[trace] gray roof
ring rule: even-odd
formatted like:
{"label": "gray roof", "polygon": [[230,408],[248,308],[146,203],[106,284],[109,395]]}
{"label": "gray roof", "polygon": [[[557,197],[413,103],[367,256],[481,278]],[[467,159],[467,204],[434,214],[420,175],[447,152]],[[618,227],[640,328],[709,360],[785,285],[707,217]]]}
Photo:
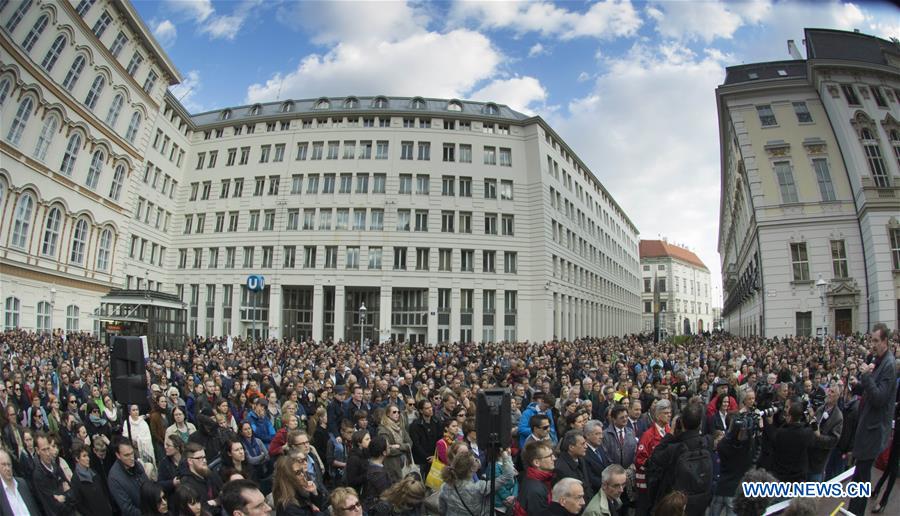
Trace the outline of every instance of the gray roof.
{"label": "gray roof", "polygon": [[900,44],[862,33],[826,29],[818,29],[806,28],[805,34],[808,59],[835,59],[855,61],[861,61],[874,64],[889,65],[886,54],[892,54],[896,58],[900,58]]}
{"label": "gray roof", "polygon": [[779,61],[756,63],[726,67],[726,74],[725,85],[753,82],[758,81],[806,78],[807,74],[806,60],[788,60],[786,61]]}
{"label": "gray roof", "polygon": [[[530,117],[501,104],[453,99],[440,99],[417,97],[358,96],[346,97],[323,97],[308,99],[289,99],[272,102],[225,108],[192,115],[193,123],[199,126],[226,122],[223,116],[226,111],[230,112],[228,122],[264,118],[286,114],[328,117],[332,113],[339,113],[343,115],[372,116],[382,113],[439,116],[492,118],[503,121],[521,121]],[[387,107],[374,107],[377,100],[386,101]],[[461,109],[457,111],[449,110],[451,103],[458,105]],[[423,103],[423,107],[413,108],[414,100]],[[496,114],[489,114],[490,107],[496,108]],[[321,107],[327,104],[329,108]],[[290,111],[285,111],[287,105]],[[253,113],[254,107],[258,110]]]}

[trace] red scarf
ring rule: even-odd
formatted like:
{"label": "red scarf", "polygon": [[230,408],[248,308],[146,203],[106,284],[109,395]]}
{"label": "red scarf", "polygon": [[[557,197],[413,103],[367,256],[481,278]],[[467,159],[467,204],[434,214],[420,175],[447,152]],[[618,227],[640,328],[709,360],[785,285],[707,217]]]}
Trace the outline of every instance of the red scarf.
{"label": "red scarf", "polygon": [[[553,472],[541,470],[541,469],[529,466],[526,471],[525,476],[528,479],[537,480],[543,483],[547,489],[547,499],[548,505],[552,502],[551,481],[553,477]],[[528,516],[527,511],[521,505],[517,499],[513,508],[513,516]]]}

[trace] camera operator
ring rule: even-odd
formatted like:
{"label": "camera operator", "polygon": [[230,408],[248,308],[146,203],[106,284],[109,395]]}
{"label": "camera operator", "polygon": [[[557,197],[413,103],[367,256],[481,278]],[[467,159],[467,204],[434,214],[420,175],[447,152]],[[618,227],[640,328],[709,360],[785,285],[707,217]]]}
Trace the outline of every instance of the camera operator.
{"label": "camera operator", "polygon": [[[735,416],[727,433],[718,445],[717,450],[721,465],[719,479],[715,486],[709,516],[725,516],[734,514],[733,500],[741,479],[753,465],[761,421],[760,417],[751,409]],[[755,395],[751,390],[743,400]]]}
{"label": "camera operator", "polygon": [[842,392],[841,384],[832,384],[827,388],[825,402],[815,410],[813,416],[815,424],[815,439],[809,451],[809,464],[808,481],[823,481],[825,476],[825,466],[831,452],[836,446],[840,439],[843,428],[843,415],[837,404]]}
{"label": "camera operator", "polygon": [[808,449],[814,438],[814,432],[806,423],[804,413],[804,407],[801,400],[793,400],[785,410],[785,424],[778,428],[774,423],[774,415],[767,416],[764,431],[765,438],[771,445],[771,470],[780,481],[787,482],[800,482],[806,480],[808,471]]}

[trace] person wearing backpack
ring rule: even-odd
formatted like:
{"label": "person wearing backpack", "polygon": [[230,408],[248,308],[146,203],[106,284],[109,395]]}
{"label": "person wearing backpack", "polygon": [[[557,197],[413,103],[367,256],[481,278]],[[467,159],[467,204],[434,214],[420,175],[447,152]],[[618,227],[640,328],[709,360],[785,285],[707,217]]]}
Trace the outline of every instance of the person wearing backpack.
{"label": "person wearing backpack", "polygon": [[710,504],[713,479],[713,442],[710,436],[701,434],[700,430],[704,417],[704,408],[702,404],[690,402],[681,413],[675,433],[667,435],[656,447],[645,466],[648,500],[652,508],[668,494],[673,491],[682,491],[688,498],[686,516],[702,516]]}

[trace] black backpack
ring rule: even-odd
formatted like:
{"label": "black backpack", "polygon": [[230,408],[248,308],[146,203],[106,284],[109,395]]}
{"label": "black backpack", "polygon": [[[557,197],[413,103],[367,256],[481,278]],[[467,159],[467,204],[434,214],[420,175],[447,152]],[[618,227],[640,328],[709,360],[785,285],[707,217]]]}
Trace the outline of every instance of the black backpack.
{"label": "black backpack", "polygon": [[707,438],[702,437],[698,439],[691,439],[683,443],[682,449],[676,459],[674,466],[674,481],[672,485],[672,490],[682,491],[688,497],[688,508],[699,506],[705,507],[711,495],[713,479],[713,460]]}

